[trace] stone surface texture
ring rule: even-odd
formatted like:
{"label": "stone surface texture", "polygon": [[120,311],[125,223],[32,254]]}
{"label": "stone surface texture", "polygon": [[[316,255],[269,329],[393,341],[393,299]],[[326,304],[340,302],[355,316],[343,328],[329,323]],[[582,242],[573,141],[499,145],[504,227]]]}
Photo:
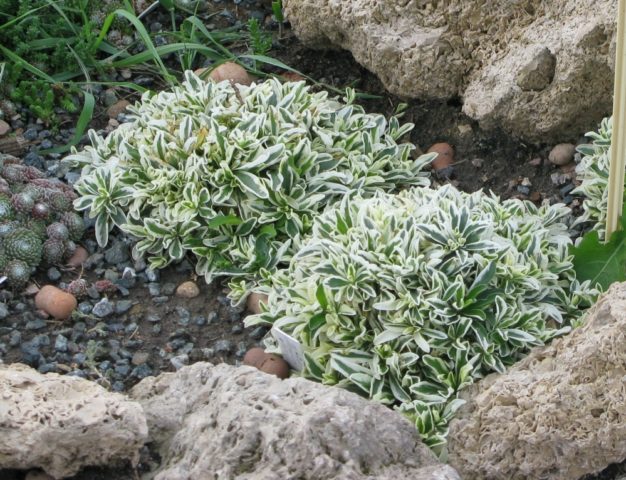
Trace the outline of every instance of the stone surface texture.
{"label": "stone surface texture", "polygon": [[626,457],[626,283],[613,285],[605,296],[589,311],[585,325],[548,346],[535,349],[529,356],[501,375],[490,375],[472,387],[462,396],[468,400],[451,424],[449,438],[450,462],[464,478],[476,480],[487,479],[520,479],[572,480],[602,470],[612,463],[622,462]]}
{"label": "stone surface texture", "polygon": [[196,363],[173,374],[168,373],[145,379],[133,388],[130,396],[143,406],[148,420],[150,438],[163,458],[154,480],[179,480],[211,478],[247,480],[322,479],[361,480],[413,478],[423,480],[458,480],[458,476],[452,468],[441,464],[421,441],[413,425],[398,413],[341,389],[323,386],[300,378],[282,380],[249,367],[234,367],[223,364]]}
{"label": "stone surface texture", "polygon": [[108,392],[97,384],[80,378],[51,374],[43,375],[27,366],[19,364],[6,365],[0,364],[0,469],[6,468],[21,469],[40,468],[53,477],[61,479],[73,475],[86,466],[113,465],[127,461],[136,462],[148,433],[146,420],[139,404],[129,401],[122,395]]}
{"label": "stone surface texture", "polygon": [[463,111],[487,128],[502,127],[517,136],[532,141],[560,141],[569,139],[596,127],[596,123],[611,111],[615,40],[616,0],[478,0],[474,1],[452,0],[443,2],[394,0],[285,0],[285,13],[300,39],[310,46],[324,48],[334,46],[350,50],[356,60],[378,76],[390,92],[405,97],[428,99],[464,98]]}

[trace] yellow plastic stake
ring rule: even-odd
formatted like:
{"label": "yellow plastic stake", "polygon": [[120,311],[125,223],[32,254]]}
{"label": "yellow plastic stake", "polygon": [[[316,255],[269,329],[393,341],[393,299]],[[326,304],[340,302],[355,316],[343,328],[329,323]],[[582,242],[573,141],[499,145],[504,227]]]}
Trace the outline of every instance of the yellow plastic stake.
{"label": "yellow plastic stake", "polygon": [[622,212],[626,161],[626,131],[624,127],[626,120],[626,82],[626,0],[619,0],[618,11],[615,75],[612,140],[608,192],[608,201],[606,235],[605,241],[609,241],[611,236],[618,228],[620,216]]}

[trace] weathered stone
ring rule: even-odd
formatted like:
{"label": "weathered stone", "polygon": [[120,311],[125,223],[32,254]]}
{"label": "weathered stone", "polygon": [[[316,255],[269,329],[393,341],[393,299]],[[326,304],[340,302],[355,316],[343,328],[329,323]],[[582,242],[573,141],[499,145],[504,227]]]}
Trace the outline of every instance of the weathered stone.
{"label": "weathered stone", "polygon": [[40,468],[57,479],[72,476],[85,466],[111,465],[128,461],[135,463],[139,460],[139,450],[143,445],[148,433],[145,417],[139,405],[118,394],[110,393],[95,383],[75,377],[52,374],[43,375],[22,364],[0,365],[0,468],[21,469]]}
{"label": "weathered stone", "polygon": [[300,378],[282,380],[249,367],[197,363],[174,373],[145,379],[133,388],[130,395],[143,406],[148,419],[150,438],[161,455],[162,463],[154,478],[158,480],[179,480],[193,478],[223,478],[280,480],[288,478],[340,480],[362,480],[413,478],[423,480],[455,480],[459,478],[451,467],[439,464],[435,457],[422,443],[414,426],[397,412],[341,389],[323,386]]}
{"label": "weathered stone", "polygon": [[613,285],[605,296],[589,311],[585,325],[548,346],[535,349],[530,355],[502,375],[490,375],[466,391],[462,396],[468,401],[450,425],[449,442],[449,462],[466,478],[475,480],[488,479],[520,480],[525,479],[570,480],[601,471],[610,464],[623,461],[626,456],[626,405],[623,397],[626,377],[626,283]]}
{"label": "weathered stone", "polygon": [[504,0],[485,1],[409,2],[405,0],[284,0],[285,12],[300,39],[310,46],[325,48],[335,46],[350,50],[356,60],[377,75],[390,92],[404,97],[439,99],[464,98],[463,111],[487,128],[502,127],[520,137],[534,141],[560,141],[573,138],[595,127],[597,122],[611,111],[615,42],[616,0],[528,0],[523,2]]}
{"label": "weathered stone", "polygon": [[573,162],[576,151],[575,145],[568,143],[556,145],[549,153],[549,161],[553,164],[559,166],[563,166]]}
{"label": "weathered stone", "polygon": [[191,281],[186,281],[179,285],[176,289],[176,294],[178,297],[185,298],[189,299],[197,297],[200,293],[199,288],[195,282]]}

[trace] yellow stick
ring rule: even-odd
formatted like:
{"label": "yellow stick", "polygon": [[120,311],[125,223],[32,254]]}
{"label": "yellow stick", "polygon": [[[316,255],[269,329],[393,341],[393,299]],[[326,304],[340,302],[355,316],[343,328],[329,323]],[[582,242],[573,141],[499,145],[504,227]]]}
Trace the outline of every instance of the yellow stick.
{"label": "yellow stick", "polygon": [[626,95],[624,91],[626,83],[626,0],[619,0],[618,9],[616,54],[615,77],[612,139],[608,195],[607,223],[606,228],[606,241],[610,240],[611,234],[618,229],[619,219],[622,212],[626,161],[626,132],[624,127],[626,120]]}

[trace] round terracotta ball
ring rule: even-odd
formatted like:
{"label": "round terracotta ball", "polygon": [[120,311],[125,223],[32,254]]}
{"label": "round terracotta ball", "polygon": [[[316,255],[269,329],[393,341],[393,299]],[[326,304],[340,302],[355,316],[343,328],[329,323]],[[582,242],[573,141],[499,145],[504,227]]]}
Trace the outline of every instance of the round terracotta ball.
{"label": "round terracotta ball", "polygon": [[289,367],[284,359],[277,355],[271,354],[267,354],[265,358],[259,368],[263,372],[274,375],[281,379],[286,379],[289,375]]}
{"label": "round terracotta ball", "polygon": [[44,311],[56,319],[61,320],[68,318],[77,306],[77,301],[74,296],[56,287],[47,284],[46,286],[42,287],[35,297],[35,304],[37,308]]}
{"label": "round terracotta ball", "polygon": [[86,249],[81,246],[78,246],[70,258],[67,262],[68,267],[76,268],[81,266],[87,259],[89,255]]}
{"label": "round terracotta ball", "polygon": [[258,347],[250,349],[245,355],[243,359],[243,364],[254,367],[259,368],[264,361],[267,355],[263,349]]}
{"label": "round terracotta ball", "polygon": [[432,161],[432,167],[435,171],[444,169],[452,165],[454,161],[454,150],[450,144],[446,143],[436,143],[429,148],[427,153],[438,153],[437,157]]}
{"label": "round terracotta ball", "polygon": [[262,312],[261,303],[267,304],[268,300],[268,295],[252,292],[248,297],[246,302],[246,306],[248,311],[254,314],[258,314]]}
{"label": "round terracotta ball", "polygon": [[252,78],[244,68],[238,64],[233,62],[226,62],[213,69],[209,75],[209,77],[216,82],[220,82],[225,80],[229,80],[232,83],[244,85],[249,85],[253,82]]}

